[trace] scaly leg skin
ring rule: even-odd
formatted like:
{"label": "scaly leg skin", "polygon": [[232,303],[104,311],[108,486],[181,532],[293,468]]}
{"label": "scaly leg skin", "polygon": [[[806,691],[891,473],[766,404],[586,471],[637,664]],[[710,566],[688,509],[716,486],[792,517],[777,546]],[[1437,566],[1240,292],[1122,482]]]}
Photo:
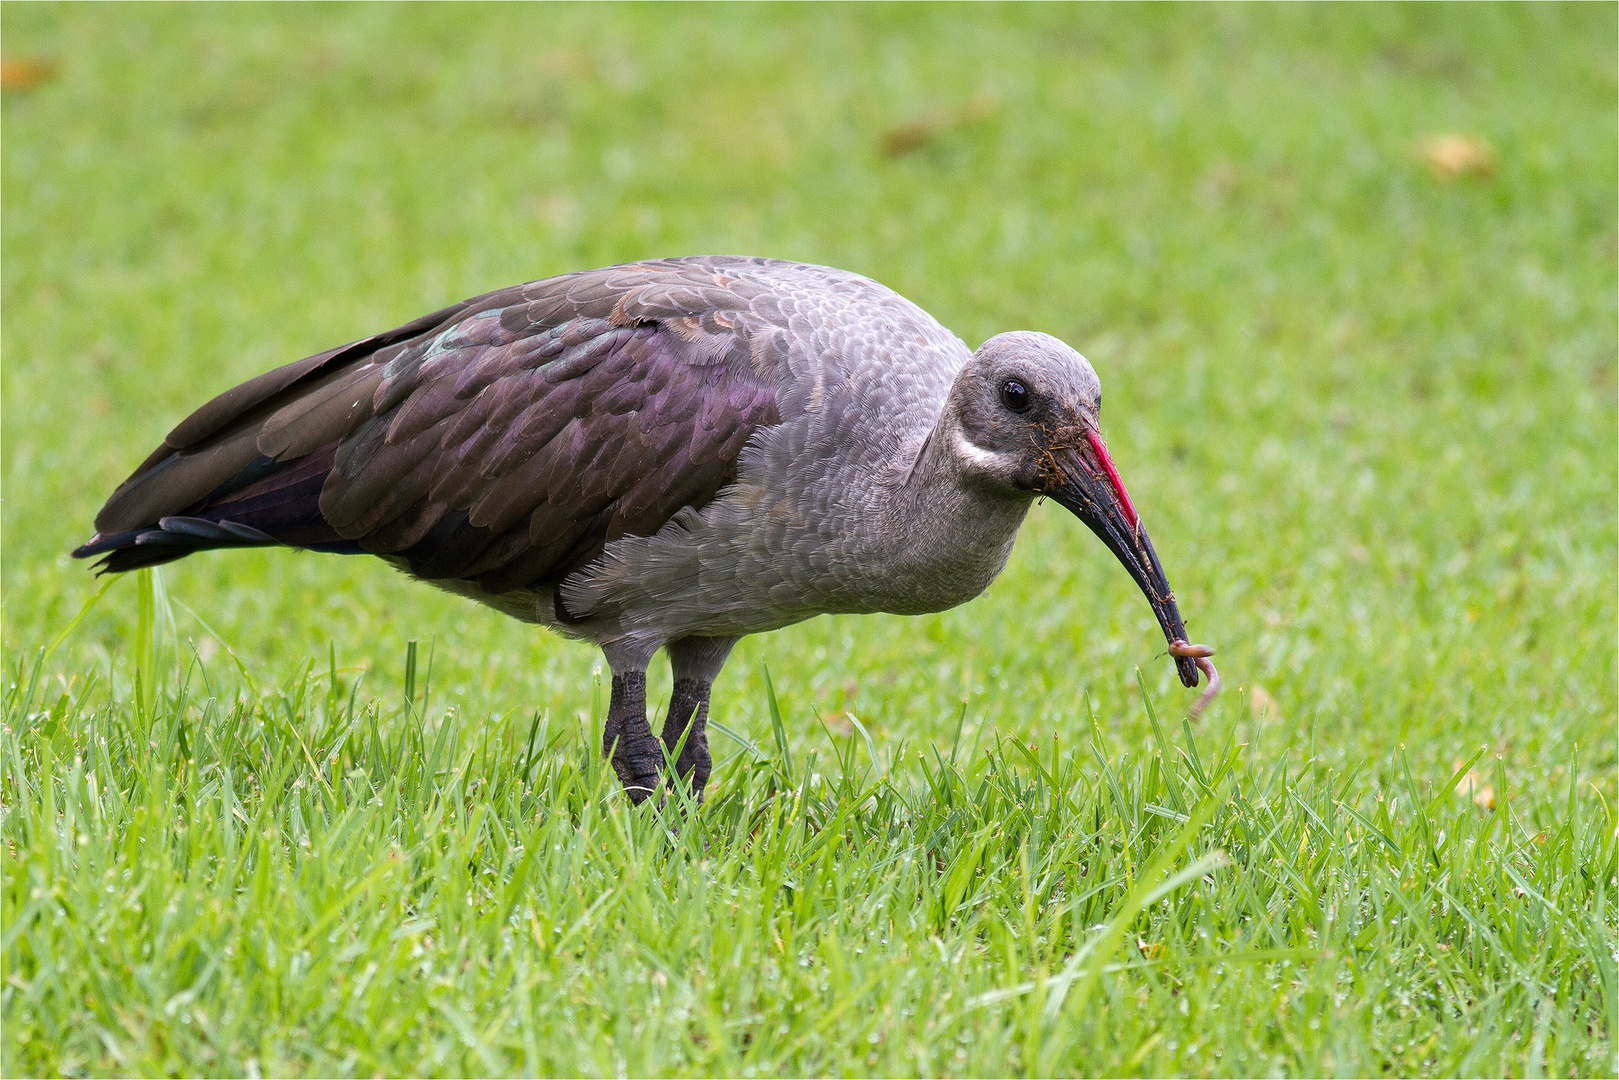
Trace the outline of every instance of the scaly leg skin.
{"label": "scaly leg skin", "polygon": [[700,804],[712,766],[707,740],[707,724],[711,687],[736,642],[737,638],[691,637],[670,643],[667,648],[673,679],[673,691],[661,738],[672,758],[678,752],[670,784],[683,781],[689,784],[694,801]]}
{"label": "scaly leg skin", "polygon": [[669,756],[674,759],[675,776],[669,778],[672,784],[677,778],[690,785],[693,799],[700,804],[704,787],[710,775],[712,762],[705,735],[711,685],[692,678],[677,678],[674,682],[673,691],[662,733],[662,741]]}
{"label": "scaly leg skin", "polygon": [[610,706],[603,737],[603,754],[610,757],[614,770],[632,802],[639,804],[658,788],[664,759],[661,745],[653,735],[647,720],[645,699],[646,679],[644,670],[613,674]]}

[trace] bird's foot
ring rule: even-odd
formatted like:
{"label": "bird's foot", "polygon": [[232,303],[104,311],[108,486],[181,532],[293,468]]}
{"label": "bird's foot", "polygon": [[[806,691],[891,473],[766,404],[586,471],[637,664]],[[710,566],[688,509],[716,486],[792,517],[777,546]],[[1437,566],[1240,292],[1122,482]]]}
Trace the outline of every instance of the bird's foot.
{"label": "bird's foot", "polygon": [[700,808],[704,801],[705,785],[694,777],[670,769],[663,777],[663,798],[664,804],[689,805],[691,809]]}
{"label": "bird's foot", "polygon": [[616,775],[633,803],[640,803],[659,789],[663,770],[664,754],[660,742],[652,733],[645,714],[645,672],[629,672],[613,675],[611,704],[603,736],[603,754],[608,756]]}
{"label": "bird's foot", "polygon": [[621,738],[610,760],[614,771],[631,802],[639,804],[658,791],[662,775],[661,770],[653,762],[653,755],[659,754],[655,739],[649,754],[644,749],[638,754],[633,749],[627,750],[624,742]]}
{"label": "bird's foot", "polygon": [[706,726],[709,689],[708,684],[690,678],[676,678],[661,738],[671,765],[664,782],[671,792],[680,787],[688,788],[693,805],[700,806],[712,766],[706,735]]}

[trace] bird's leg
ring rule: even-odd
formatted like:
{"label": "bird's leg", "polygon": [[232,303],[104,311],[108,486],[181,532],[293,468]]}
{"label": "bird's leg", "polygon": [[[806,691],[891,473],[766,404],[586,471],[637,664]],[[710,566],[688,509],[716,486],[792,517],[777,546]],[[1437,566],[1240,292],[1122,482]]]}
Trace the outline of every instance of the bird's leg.
{"label": "bird's leg", "polygon": [[706,725],[711,685],[691,678],[677,678],[674,682],[672,695],[662,734],[662,741],[673,762],[676,775],[691,784],[694,798],[699,799],[711,771],[711,757],[707,746]]}
{"label": "bird's leg", "polygon": [[610,706],[603,737],[603,754],[609,757],[614,770],[632,802],[640,803],[657,788],[662,771],[663,750],[652,733],[646,715],[646,677],[644,669],[613,673]]}
{"label": "bird's leg", "polygon": [[689,783],[694,800],[700,802],[712,765],[706,729],[712,683],[735,643],[736,638],[688,638],[669,644],[668,650],[673,678],[673,691],[662,733],[662,741],[674,763],[675,777]]}

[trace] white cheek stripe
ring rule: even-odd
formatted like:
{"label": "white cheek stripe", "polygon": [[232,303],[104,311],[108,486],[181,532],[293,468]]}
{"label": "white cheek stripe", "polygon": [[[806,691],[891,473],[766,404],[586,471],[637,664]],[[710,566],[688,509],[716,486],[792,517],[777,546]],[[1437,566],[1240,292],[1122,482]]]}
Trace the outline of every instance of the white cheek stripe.
{"label": "white cheek stripe", "polygon": [[1012,455],[986,450],[967,439],[960,431],[952,433],[953,446],[959,457],[982,468],[989,469],[1003,469],[1012,462]]}

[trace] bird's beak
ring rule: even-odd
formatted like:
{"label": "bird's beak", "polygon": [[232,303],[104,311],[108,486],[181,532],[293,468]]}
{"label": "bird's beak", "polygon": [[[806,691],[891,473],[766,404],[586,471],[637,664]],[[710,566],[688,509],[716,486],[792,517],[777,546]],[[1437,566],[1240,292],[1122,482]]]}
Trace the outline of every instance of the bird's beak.
{"label": "bird's beak", "polygon": [[[1169,643],[1187,640],[1186,630],[1159,559],[1100,436],[1088,428],[1083,430],[1081,439],[1064,439],[1050,451],[1042,483],[1043,492],[1080,518],[1114,553],[1146,595]],[[1198,686],[1198,669],[1190,657],[1174,657],[1178,674],[1185,687]]]}

